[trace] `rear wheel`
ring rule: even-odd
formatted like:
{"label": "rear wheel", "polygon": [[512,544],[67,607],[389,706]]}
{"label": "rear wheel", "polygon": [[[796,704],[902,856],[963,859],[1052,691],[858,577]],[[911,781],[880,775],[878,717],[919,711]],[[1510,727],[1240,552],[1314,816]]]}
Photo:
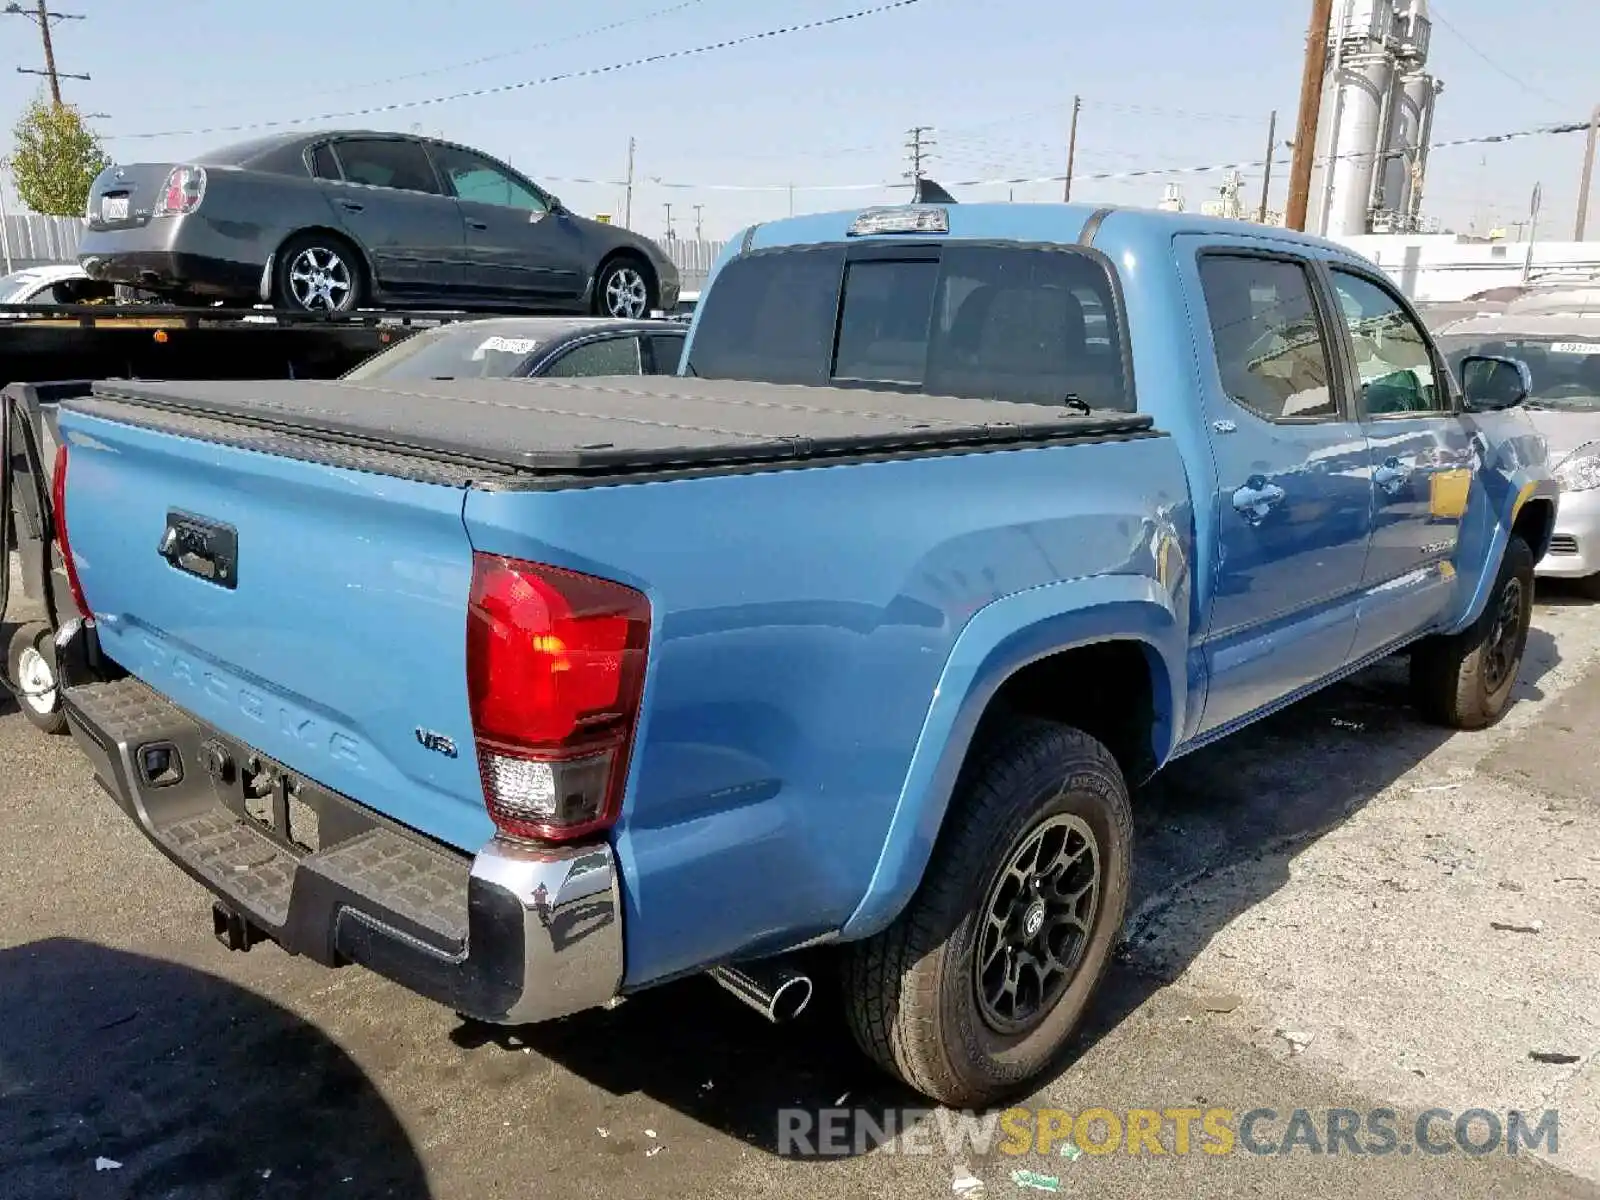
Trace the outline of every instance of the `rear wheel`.
{"label": "rear wheel", "polygon": [[1106,747],[1075,729],[1024,719],[975,753],[959,782],[948,821],[918,892],[906,910],[882,933],[848,948],[844,972],[850,1022],[859,1045],[884,1068],[943,1105],[961,1107],[986,1105],[1029,1086],[1051,1067],[1073,1032],[1104,975],[1125,914],[1131,863],[1131,808],[1123,775]]}
{"label": "rear wheel", "polygon": [[307,234],[292,239],[282,247],[275,262],[273,298],[275,307],[310,313],[344,313],[358,308],[364,300],[365,278],[357,252],[341,239],[329,235]]}
{"label": "rear wheel", "polygon": [[33,623],[19,628],[12,637],[8,654],[8,677],[17,685],[19,709],[27,720],[37,728],[48,734],[60,734],[66,731],[66,718],[61,710],[55,663],[54,646],[50,629],[43,624]]}
{"label": "rear wheel", "polygon": [[1410,674],[1414,702],[1430,721],[1452,728],[1467,730],[1481,729],[1499,722],[1507,710],[1520,670],[1531,620],[1534,589],[1534,558],[1528,543],[1514,533],[1509,539],[1493,589],[1479,619],[1465,631],[1451,636],[1436,636],[1418,644],[1411,657]]}
{"label": "rear wheel", "polygon": [[648,272],[639,260],[631,256],[622,256],[612,260],[604,266],[596,283],[594,307],[597,315],[630,319],[640,319],[648,316],[655,302]]}

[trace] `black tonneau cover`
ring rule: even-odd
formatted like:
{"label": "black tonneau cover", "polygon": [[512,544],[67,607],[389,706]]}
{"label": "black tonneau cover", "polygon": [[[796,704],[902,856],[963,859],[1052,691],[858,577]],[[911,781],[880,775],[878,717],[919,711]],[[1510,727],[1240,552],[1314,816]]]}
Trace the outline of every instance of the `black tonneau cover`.
{"label": "black tonneau cover", "polygon": [[373,448],[534,473],[589,474],[793,461],[854,455],[947,450],[1137,434],[1150,429],[1150,417],[1127,413],[1080,414],[1056,407],[856,389],[790,386],[669,376],[587,379],[465,379],[396,385],[302,380],[175,382],[101,381],[92,396],[124,405],[211,417]]}

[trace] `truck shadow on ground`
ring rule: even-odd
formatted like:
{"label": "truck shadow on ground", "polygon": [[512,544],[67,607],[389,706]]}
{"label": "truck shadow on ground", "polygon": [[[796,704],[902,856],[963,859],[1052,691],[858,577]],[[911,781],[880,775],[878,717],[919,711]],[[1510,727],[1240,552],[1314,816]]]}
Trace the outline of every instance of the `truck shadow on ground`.
{"label": "truck shadow on ground", "polygon": [[9,1196],[70,1196],[77,1200],[123,1197],[365,1196],[426,1197],[431,1193],[420,1159],[397,1118],[356,1064],[320,1031],[295,1015],[232,983],[189,968],[72,939],[49,939],[0,952],[0,1191]]}
{"label": "truck shadow on ground", "polygon": [[[1444,743],[1450,734],[1425,723],[1408,705],[1407,663],[1391,659],[1212,747],[1180,760],[1136,795],[1136,870],[1126,943],[1078,1037],[1061,1060],[1063,1070],[1175,977],[1223,926],[1284,886],[1289,854],[1342,823]],[[769,1153],[783,1154],[783,1110],[927,1110],[928,1101],[884,1078],[856,1052],[845,1025],[828,957],[814,959],[817,992],[810,1011],[785,1026],[771,1025],[705,980],[691,980],[650,991],[610,1011],[589,1013],[548,1025],[510,1031],[467,1023],[454,1038],[468,1048],[530,1048],[614,1095],[639,1094]],[[1227,905],[1209,905],[1149,957],[1138,943],[1145,922],[1222,871],[1231,874]],[[1540,680],[1561,661],[1554,638],[1535,626],[1516,693],[1518,701],[1541,700]],[[869,1151],[883,1140],[870,1129],[865,1139],[852,1135],[851,1154]]]}

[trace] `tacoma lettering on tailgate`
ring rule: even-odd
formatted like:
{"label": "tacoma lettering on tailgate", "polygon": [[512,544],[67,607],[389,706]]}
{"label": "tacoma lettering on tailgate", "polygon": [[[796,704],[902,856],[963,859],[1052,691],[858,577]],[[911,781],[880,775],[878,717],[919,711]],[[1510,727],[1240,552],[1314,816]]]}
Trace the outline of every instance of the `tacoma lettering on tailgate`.
{"label": "tacoma lettering on tailgate", "polygon": [[281,733],[306,749],[326,753],[329,757],[346,765],[364,770],[360,742],[344,733],[326,728],[321,722],[268,693],[244,686],[227,675],[178,655],[147,634],[141,640],[151,667],[164,673],[175,683],[191,690],[202,690],[213,699],[235,708],[248,719],[259,725],[276,725]]}

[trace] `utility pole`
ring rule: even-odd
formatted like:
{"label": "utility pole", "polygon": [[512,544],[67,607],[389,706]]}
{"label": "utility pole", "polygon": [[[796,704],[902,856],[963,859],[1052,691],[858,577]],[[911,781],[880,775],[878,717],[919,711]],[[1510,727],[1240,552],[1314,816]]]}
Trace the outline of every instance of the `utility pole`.
{"label": "utility pole", "polygon": [[1311,18],[1301,87],[1285,224],[1290,230],[1304,231],[1306,225],[1311,177],[1320,112],[1323,80],[1328,52],[1329,31],[1332,19],[1332,0],[1312,0]]}
{"label": "utility pole", "polygon": [[1538,223],[1542,202],[1542,183],[1536,183],[1531,198],[1529,212],[1529,238],[1522,279],[1524,286],[1530,281],[1533,268],[1533,260],[1538,228]]}
{"label": "utility pole", "polygon": [[1269,201],[1276,144],[1277,111],[1273,109],[1269,122],[1269,132],[1260,206],[1258,216],[1258,224],[1266,225],[1268,219]]}
{"label": "utility pole", "polygon": [[[45,64],[45,70],[17,67],[18,73],[48,76],[53,105],[58,108],[63,104],[59,82],[64,74],[57,71],[50,28],[51,20],[85,19],[82,14],[61,13],[49,11],[45,0],[37,0],[36,8],[32,11],[13,0],[3,9],[4,15],[18,15],[27,17],[38,25],[41,33]],[[90,75],[68,73],[65,78],[89,81]]]}
{"label": "utility pole", "polygon": [[631,210],[634,186],[635,151],[636,145],[634,138],[630,136],[628,146],[627,169],[625,191],[623,227],[631,230]]}
{"label": "utility pole", "polygon": [[1600,140],[1600,105],[1593,112],[1589,129],[1577,210],[1575,241],[1585,241],[1589,201],[1592,188],[1597,145]]}
{"label": "utility pole", "polygon": [[697,204],[693,206],[695,217],[694,225],[695,231],[695,240],[698,242],[702,240],[702,217],[703,205]]}
{"label": "utility pole", "polygon": [[795,185],[791,182],[788,186],[788,214],[790,217],[794,216]]}
{"label": "utility pole", "polygon": [[931,157],[930,151],[934,143],[925,136],[933,131],[931,126],[917,126],[909,130],[906,148],[910,157],[911,169],[905,177],[910,179],[915,193],[919,181],[925,176],[924,165],[927,159]]}
{"label": "utility pole", "polygon": [[672,204],[668,202],[664,204],[666,216],[666,240],[672,240],[674,236],[672,222]]}
{"label": "utility pole", "polygon": [[1081,96],[1075,95],[1073,99],[1073,106],[1070,127],[1067,165],[1063,193],[1063,203],[1070,202],[1072,185],[1075,167],[1075,158],[1079,117],[1081,110]]}

